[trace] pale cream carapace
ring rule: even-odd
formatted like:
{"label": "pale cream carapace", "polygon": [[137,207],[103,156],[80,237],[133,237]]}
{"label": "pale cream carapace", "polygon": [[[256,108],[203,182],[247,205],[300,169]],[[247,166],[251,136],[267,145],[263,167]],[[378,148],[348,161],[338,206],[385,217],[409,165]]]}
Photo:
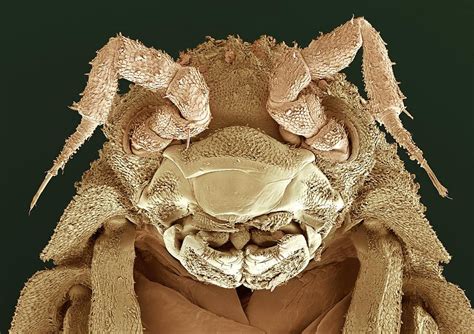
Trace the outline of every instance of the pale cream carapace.
{"label": "pale cream carapace", "polygon": [[[343,331],[347,333],[433,333],[467,333],[474,328],[473,312],[463,291],[443,278],[441,265],[451,259],[426,220],[416,184],[397,155],[396,144],[389,145],[374,121],[380,122],[396,140],[426,170],[441,196],[447,196],[447,190],[441,185],[399,119],[404,97],[397,85],[383,40],[364,18],[354,18],[333,31],[314,40],[306,48],[290,47],[265,36],[250,44],[232,36],[225,40],[210,40],[181,54],[178,63],[166,54],[120,35],[111,39],[96,55],[82,99],[71,107],[84,116],[76,131],[68,140],[31,203],[31,209],[48,182],[100,124],[108,140],[77,188],[77,194],[65,211],[41,259],[54,261],[56,268],[35,273],[21,293],[11,327],[11,333],[61,332],[126,333],[152,332],[177,333],[243,332],[254,333],[323,333]],[[360,47],[363,51],[363,72],[368,101],[339,72],[351,63]],[[121,77],[135,83],[127,94],[117,95],[118,81]]]}

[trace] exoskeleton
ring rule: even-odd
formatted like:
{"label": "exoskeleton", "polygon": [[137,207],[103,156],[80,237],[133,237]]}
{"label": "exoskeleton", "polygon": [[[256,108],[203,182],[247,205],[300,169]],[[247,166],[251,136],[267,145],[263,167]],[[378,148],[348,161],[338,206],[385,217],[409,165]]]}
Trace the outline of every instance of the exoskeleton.
{"label": "exoskeleton", "polygon": [[[441,185],[398,118],[405,109],[383,39],[364,18],[354,18],[333,31],[314,40],[307,47],[289,46],[265,35],[251,44],[231,36],[224,40],[209,39],[194,49],[183,52],[177,62],[165,53],[120,35],[112,38],[96,55],[82,99],[71,107],[84,116],[76,131],[68,140],[32,202],[33,207],[47,183],[100,124],[107,138],[99,156],[77,186],[77,194],[65,210],[41,259],[54,261],[56,268],[38,272],[28,281],[19,299],[11,330],[15,333],[52,332],[204,332],[287,332],[322,333],[343,331],[349,333],[439,332],[466,333],[474,327],[473,313],[463,291],[443,278],[441,264],[451,259],[425,218],[414,176],[407,172],[397,153],[396,144],[388,144],[376,121],[383,125],[395,139],[426,170],[442,197],[448,191]],[[349,65],[360,47],[363,51],[363,71],[368,100],[364,99],[340,71]],[[126,94],[118,95],[118,80],[124,78],[134,83]]]}

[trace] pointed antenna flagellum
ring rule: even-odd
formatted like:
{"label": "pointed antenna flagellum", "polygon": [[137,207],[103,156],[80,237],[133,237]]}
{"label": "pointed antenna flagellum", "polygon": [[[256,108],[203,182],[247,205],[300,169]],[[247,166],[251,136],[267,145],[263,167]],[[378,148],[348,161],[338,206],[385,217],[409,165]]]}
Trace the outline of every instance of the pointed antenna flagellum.
{"label": "pointed antenna flagellum", "polygon": [[46,175],[38,189],[33,197],[33,198],[30,204],[29,211],[28,213],[30,214],[32,210],[39,198],[42,192],[43,192],[47,185],[54,175],[49,171],[48,171]]}
{"label": "pointed antenna flagellum", "polygon": [[51,179],[58,174],[59,169],[63,169],[65,165],[71,157],[79,148],[93,133],[95,129],[100,123],[84,118],[82,118],[81,122],[76,129],[76,130],[66,141],[60,154],[55,160],[51,169],[47,173],[43,181],[34,196],[31,202],[29,212],[33,209],[39,198],[42,193]]}
{"label": "pointed antenna flagellum", "polygon": [[387,112],[383,114],[383,116],[377,118],[378,121],[383,124],[387,131],[391,134],[398,144],[407,150],[411,159],[416,160],[427,173],[431,181],[439,193],[442,197],[448,197],[448,190],[440,182],[426,160],[423,156],[423,152],[417,146],[414,142],[409,131],[405,129],[399,117],[399,114],[395,108],[392,112]]}

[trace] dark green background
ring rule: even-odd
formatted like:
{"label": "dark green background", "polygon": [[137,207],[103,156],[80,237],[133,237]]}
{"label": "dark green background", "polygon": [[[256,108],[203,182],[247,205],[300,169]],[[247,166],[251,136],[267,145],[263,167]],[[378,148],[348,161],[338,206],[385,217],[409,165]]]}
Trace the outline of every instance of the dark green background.
{"label": "dark green background", "polygon": [[[365,2],[317,1],[263,2],[255,1],[248,3],[237,1],[202,2],[131,2],[87,3],[83,1],[55,4],[19,2],[1,7],[1,62],[3,78],[1,82],[2,206],[1,240],[2,270],[0,277],[0,331],[5,331],[9,326],[14,306],[25,281],[36,271],[50,266],[39,261],[39,253],[48,241],[63,210],[74,194],[73,185],[96,157],[104,139],[99,130],[66,167],[65,173],[54,178],[40,200],[36,209],[28,217],[28,207],[31,197],[62,146],[65,138],[72,133],[80,118],[76,113],[66,108],[77,100],[87,81],[83,74],[90,71],[89,62],[104,43],[118,32],[165,51],[176,58],[179,51],[191,48],[204,41],[206,35],[224,39],[228,34],[239,34],[244,40],[252,41],[265,33],[290,44],[293,40],[304,46],[321,31],[328,32],[354,16],[365,16],[381,33],[388,46],[392,61],[396,62],[395,74],[407,99],[408,110],[416,117],[414,121],[402,116],[404,122],[425,154],[440,179],[449,189],[452,200],[439,197],[424,171],[407,159],[404,151],[400,152],[410,171],[416,174],[420,183],[423,202],[428,208],[427,215],[441,240],[454,258],[445,270],[446,277],[463,288],[471,300],[474,295],[473,260],[473,143],[473,1],[414,1],[396,2],[381,1]],[[360,53],[352,67],[345,71],[351,80],[361,87]]]}

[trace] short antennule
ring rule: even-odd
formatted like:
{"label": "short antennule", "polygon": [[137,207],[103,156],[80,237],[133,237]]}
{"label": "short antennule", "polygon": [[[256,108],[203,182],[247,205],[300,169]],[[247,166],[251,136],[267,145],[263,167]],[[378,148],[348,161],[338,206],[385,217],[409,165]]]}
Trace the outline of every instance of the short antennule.
{"label": "short antennule", "polygon": [[90,138],[96,128],[100,124],[92,120],[83,117],[75,132],[67,139],[60,154],[55,160],[52,167],[47,173],[43,181],[34,196],[30,205],[29,213],[33,209],[41,194],[44,190],[49,182],[53,177],[57,175],[59,169],[63,169],[65,165],[71,157],[80,147],[88,138]]}
{"label": "short antennule", "polygon": [[391,112],[387,111],[380,115],[376,115],[376,118],[387,130],[391,134],[398,144],[406,149],[412,159],[417,161],[420,165],[427,173],[430,179],[440,195],[443,197],[448,197],[448,190],[440,182],[426,160],[423,156],[423,152],[417,146],[414,142],[409,131],[405,129],[399,117],[399,112],[391,110]]}

